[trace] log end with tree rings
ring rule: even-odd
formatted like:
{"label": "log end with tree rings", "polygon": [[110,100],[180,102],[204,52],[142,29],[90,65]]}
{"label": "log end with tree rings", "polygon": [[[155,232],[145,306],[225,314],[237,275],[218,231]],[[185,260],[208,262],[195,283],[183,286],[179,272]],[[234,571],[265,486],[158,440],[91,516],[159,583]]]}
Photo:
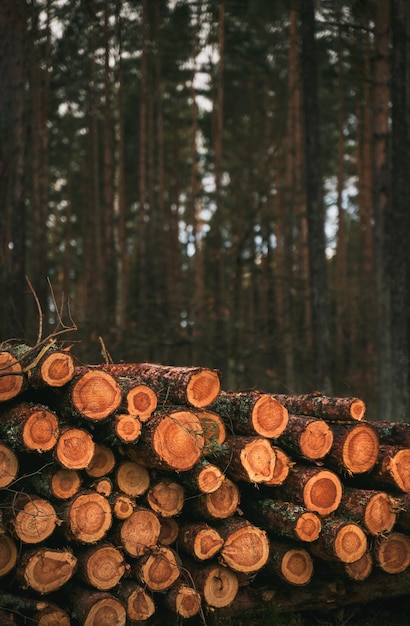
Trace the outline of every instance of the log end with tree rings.
{"label": "log end with tree rings", "polygon": [[181,563],[179,557],[175,551],[168,546],[160,546],[158,545],[147,551],[141,558],[134,562],[131,568],[131,573],[138,581],[149,589],[154,592],[162,592],[170,588],[176,581],[179,577],[181,572]]}
{"label": "log end with tree rings", "polygon": [[219,552],[224,544],[224,540],[216,529],[203,522],[196,522],[185,525],[181,528],[178,535],[178,547],[198,561],[204,561],[212,558]]}
{"label": "log end with tree rings", "polygon": [[114,493],[109,496],[109,500],[111,504],[113,516],[118,520],[122,521],[128,518],[133,513],[135,505],[135,500],[125,494],[121,493]]}
{"label": "log end with tree rings", "polygon": [[203,569],[202,584],[195,587],[200,591],[207,606],[213,608],[220,608],[231,605],[237,594],[239,589],[238,575],[230,569],[221,565],[213,565]]}
{"label": "log end with tree rings", "polygon": [[55,448],[55,454],[58,461],[61,466],[66,469],[72,469],[77,470],[86,469],[92,461],[95,451],[95,444],[90,433],[81,428],[66,428],[60,435]]}
{"label": "log end with tree rings", "polygon": [[220,376],[218,371],[205,368],[200,368],[199,370],[191,375],[186,388],[186,394],[188,403],[194,407],[199,408],[205,407],[211,404],[215,399],[220,391]]}
{"label": "log end with tree rings", "polygon": [[18,551],[17,546],[15,540],[11,536],[4,534],[0,534],[0,578],[4,577],[7,574],[12,570],[13,570],[16,564],[18,555]]}
{"label": "log end with tree rings", "polygon": [[379,447],[379,439],[375,430],[368,424],[361,423],[351,428],[347,434],[342,449],[342,463],[344,468],[351,474],[359,474],[367,472],[373,469],[378,459]]}
{"label": "log end with tree rings", "polygon": [[116,462],[116,458],[111,448],[99,443],[95,443],[93,456],[89,464],[85,469],[88,476],[95,478],[99,478],[111,473],[115,466]]}
{"label": "log end with tree rings", "polygon": [[398,488],[405,493],[410,493],[410,448],[404,448],[402,449],[396,449],[391,456],[386,457],[385,465],[385,469],[391,476]]}
{"label": "log end with tree rings", "polygon": [[121,414],[117,416],[116,415],[114,423],[115,434],[119,441],[125,443],[132,443],[136,442],[139,438],[141,433],[142,428],[142,424],[141,420],[137,417],[133,416],[129,414]]}
{"label": "log end with tree rings", "polygon": [[139,464],[133,461],[123,461],[118,464],[115,475],[115,479],[119,490],[131,497],[138,497],[145,493],[149,487],[150,483],[150,475],[146,468]]}
{"label": "log end with tree rings", "polygon": [[25,421],[22,433],[22,440],[25,447],[30,451],[35,451],[40,453],[52,450],[55,447],[60,434],[59,427],[59,421],[55,413],[43,407],[37,407],[31,410]]}
{"label": "log end with tree rings", "polygon": [[342,495],[342,484],[338,476],[329,470],[319,470],[312,475],[307,481],[304,487],[303,494],[304,503],[307,509],[315,511],[321,515],[326,516],[335,511],[338,507],[340,503]]}
{"label": "log end with tree rings", "polygon": [[207,518],[224,519],[232,515],[236,511],[239,504],[239,489],[236,483],[225,477],[220,487],[212,493],[200,495],[195,503],[198,507],[201,513]]}
{"label": "log end with tree rings", "polygon": [[344,563],[344,568],[345,572],[349,578],[355,581],[363,581],[369,577],[373,569],[373,559],[371,553],[367,550],[362,557],[356,561],[349,563]]}
{"label": "log end with tree rings", "polygon": [[94,543],[105,537],[112,524],[112,513],[110,504],[106,497],[98,493],[92,492],[87,492],[74,497],[69,503],[68,508],[67,522],[73,540],[86,544]]}
{"label": "log end with tree rings", "polygon": [[291,468],[294,464],[288,454],[281,449],[280,447],[276,446],[272,446],[275,453],[275,465],[272,478],[269,480],[263,482],[263,484],[270,486],[278,486],[282,484],[287,478]]}
{"label": "log end with tree rings", "polygon": [[19,465],[18,458],[14,452],[9,446],[5,444],[0,442],[0,488],[4,488],[10,485],[16,478],[18,474],[19,469]]}
{"label": "log end with tree rings", "polygon": [[226,428],[222,419],[218,413],[203,408],[202,410],[195,412],[200,422],[202,428],[204,440],[203,454],[206,456],[211,453],[216,446],[223,444],[226,438]]}
{"label": "log end with tree rings", "polygon": [[198,614],[201,608],[201,597],[198,591],[191,587],[181,582],[177,582],[165,593],[164,600],[166,607],[171,610],[175,614],[185,619],[191,618]]}
{"label": "log end with tree rings", "polygon": [[128,555],[134,557],[138,557],[143,555],[147,549],[157,544],[161,529],[160,522],[157,515],[151,510],[141,507],[136,510],[125,520],[121,523],[120,532],[120,543]]}
{"label": "log end with tree rings", "polygon": [[365,403],[362,399],[358,398],[354,398],[351,403],[350,408],[350,415],[353,419],[358,421],[362,420],[364,416],[366,411],[366,407]]}
{"label": "log end with tree rings", "polygon": [[77,470],[60,469],[53,473],[50,479],[50,485],[53,496],[62,500],[71,498],[78,492],[81,486],[81,476]]}
{"label": "log end with tree rings", "polygon": [[272,396],[268,394],[261,394],[259,398],[256,401],[252,413],[252,422],[256,433],[264,437],[271,438],[276,438],[280,436],[285,429],[288,422],[288,411],[281,403]]}
{"label": "log end with tree rings", "polygon": [[153,435],[152,445],[160,460],[162,461],[172,469],[179,471],[185,471],[191,469],[199,459],[203,448],[204,442],[202,428],[199,420],[193,412],[186,410],[181,410],[170,413],[163,417],[157,426]]}
{"label": "log end with tree rings", "polygon": [[49,352],[42,360],[39,370],[39,374],[42,384],[52,387],[61,387],[67,383],[73,378],[75,370],[74,361],[73,357],[68,351],[60,350]]}
{"label": "log end with tree rings", "polygon": [[16,358],[6,351],[2,351],[0,354],[0,402],[4,402],[15,398],[24,388],[26,380],[21,365]]}
{"label": "log end with tree rings", "polygon": [[167,518],[159,518],[160,524],[160,533],[158,539],[158,543],[165,545],[171,545],[176,542],[179,532],[179,525],[176,519],[172,517]]}
{"label": "log end with tree rings", "polygon": [[146,588],[142,586],[136,581],[122,580],[119,585],[116,594],[125,605],[127,618],[131,623],[138,622],[143,622],[151,617],[155,612],[156,608],[150,591]]}
{"label": "log end with tree rings", "polygon": [[77,595],[79,607],[80,620],[81,626],[100,626],[104,625],[125,626],[127,619],[126,610],[122,602],[113,595],[108,592],[98,592],[92,593],[84,591],[88,594],[88,598],[79,597]]}
{"label": "log end with tree rings", "polygon": [[398,574],[405,571],[410,565],[410,539],[408,535],[400,532],[393,532],[378,539],[373,549],[375,560],[379,568],[390,574]]}
{"label": "log end with tree rings", "polygon": [[300,515],[296,523],[295,528],[295,533],[297,537],[302,541],[306,542],[310,542],[314,541],[319,537],[322,525],[319,516],[315,513],[311,511],[306,511]]}
{"label": "log end with tree rings", "polygon": [[269,540],[265,531],[243,519],[233,518],[224,522],[223,529],[217,528],[225,542],[224,543],[220,553],[221,562],[236,572],[251,573],[255,573],[264,567],[269,557]]}
{"label": "log end with tree rings", "polygon": [[50,501],[34,496],[26,496],[21,510],[19,510],[19,504],[15,503],[16,514],[13,524],[14,531],[16,535],[23,543],[30,544],[38,544],[44,541],[51,536],[55,529],[58,522],[57,514],[54,507]]}
{"label": "log end with tree rings", "polygon": [[273,476],[276,460],[276,455],[269,440],[263,437],[258,436],[250,439],[243,447],[240,451],[240,462],[248,480],[252,483],[259,483],[271,480]]}
{"label": "log end with tree rings", "polygon": [[164,478],[151,486],[146,495],[147,502],[152,509],[161,517],[171,517],[179,514],[183,508],[185,493],[182,485],[170,479]]}
{"label": "log end with tree rings", "polygon": [[315,460],[323,458],[331,449],[333,442],[333,433],[328,423],[321,419],[310,421],[306,426],[300,437],[300,446],[301,454],[308,459]]}
{"label": "log end with tree rings", "polygon": [[41,547],[30,551],[21,557],[17,570],[17,576],[23,583],[25,588],[32,589],[41,594],[48,594],[58,590],[72,578],[77,564],[77,559],[69,549],[50,549]]}
{"label": "log end with tree rings", "polygon": [[93,547],[78,555],[78,572],[84,582],[96,589],[105,591],[114,588],[124,576],[126,569],[123,555],[119,549],[112,545],[107,544]]}
{"label": "log end with tree rings", "polygon": [[345,563],[353,563],[362,557],[368,548],[366,534],[358,524],[354,523],[347,523],[338,530],[334,543],[335,556],[341,561]]}
{"label": "log end with tree rings", "polygon": [[152,414],[157,409],[158,399],[156,392],[150,387],[144,384],[136,385],[130,387],[126,394],[126,403],[128,412],[130,415],[138,417],[141,422],[145,422]]}
{"label": "log end with tree rings", "polygon": [[396,522],[397,516],[393,499],[386,493],[381,492],[376,492],[369,500],[365,510],[363,522],[367,531],[372,535],[376,535],[387,532],[391,532]]}
{"label": "log end with tree rings", "polygon": [[309,583],[313,574],[313,562],[311,556],[308,551],[302,548],[295,548],[287,550],[283,555],[281,562],[281,575],[284,580],[290,584],[295,585],[305,585]]}
{"label": "log end with tree rings", "polygon": [[75,410],[80,416],[93,421],[99,421],[104,419],[118,408],[121,402],[122,396],[121,389],[113,377],[109,374],[101,370],[89,370],[79,376],[75,381],[71,390],[71,401]]}

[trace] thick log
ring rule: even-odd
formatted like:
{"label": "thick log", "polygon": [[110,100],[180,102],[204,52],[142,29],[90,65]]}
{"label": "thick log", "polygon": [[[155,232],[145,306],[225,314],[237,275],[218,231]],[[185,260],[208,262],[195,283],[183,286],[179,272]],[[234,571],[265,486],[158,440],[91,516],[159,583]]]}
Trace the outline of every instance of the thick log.
{"label": "thick log", "polygon": [[67,595],[71,605],[71,612],[80,626],[99,626],[106,624],[117,626],[125,626],[127,618],[125,606],[119,599],[109,592],[99,591],[93,591],[86,588],[76,586],[71,589]]}
{"label": "thick log", "polygon": [[127,568],[122,551],[110,543],[104,542],[82,550],[77,550],[76,554],[78,559],[77,576],[86,584],[98,590],[105,591],[112,589],[118,584],[126,572]]}
{"label": "thick log", "polygon": [[161,517],[171,517],[179,514],[184,506],[185,491],[181,484],[170,478],[165,477],[151,485],[146,494],[146,501],[150,508],[156,512]]}
{"label": "thick log", "polygon": [[27,377],[21,365],[18,361],[9,351],[3,349],[0,353],[0,402],[5,402],[14,399],[26,389],[28,385]]}
{"label": "thick log", "polygon": [[374,470],[369,478],[377,485],[383,486],[394,491],[408,493],[410,492],[410,448],[404,448],[396,446],[381,445],[379,449],[379,455]]}
{"label": "thick log", "polygon": [[111,473],[116,465],[116,458],[112,449],[100,443],[94,443],[94,452],[90,462],[84,469],[88,476],[94,478],[99,478]]}
{"label": "thick log", "polygon": [[60,468],[54,464],[50,464],[41,469],[41,471],[35,473],[28,478],[28,482],[32,488],[32,491],[46,499],[51,499],[66,500],[73,497],[80,490],[82,483],[82,478],[79,471]]}
{"label": "thick log", "polygon": [[135,578],[138,582],[154,592],[162,592],[170,588],[180,576],[182,565],[179,557],[175,550],[168,546],[157,545],[153,547],[142,556],[131,564],[131,576]]}
{"label": "thick log", "polygon": [[266,532],[243,518],[232,517],[217,525],[217,529],[224,542],[220,552],[219,559],[221,563],[236,572],[250,574],[254,574],[264,567],[269,557],[269,541]]}
{"label": "thick log", "polygon": [[146,552],[147,548],[151,548],[157,544],[160,532],[160,523],[157,515],[152,510],[142,507],[136,507],[133,513],[116,527],[112,536],[112,544],[121,546],[128,555],[132,557],[138,557],[142,555]]}
{"label": "thick log", "polygon": [[213,609],[227,607],[234,601],[239,589],[239,583],[237,574],[230,569],[214,562],[208,562],[199,564],[193,563],[186,565],[193,582],[194,588],[200,593],[206,607]]}
{"label": "thick log", "polygon": [[274,397],[292,414],[311,416],[326,420],[337,421],[353,420],[358,421],[362,420],[365,414],[366,408],[365,403],[361,398],[337,397],[333,397],[324,395],[319,392],[315,392],[310,394],[295,395],[275,394]]}
{"label": "thick log", "polygon": [[276,455],[269,440],[260,436],[247,437],[246,436],[228,436],[223,444],[216,450],[210,458],[234,480],[241,480],[251,483],[259,483],[271,480],[273,476],[276,460]]}
{"label": "thick log", "polygon": [[192,469],[180,475],[180,480],[182,484],[190,494],[207,493],[211,493],[217,490],[221,485],[225,477],[223,472],[219,467],[203,457],[196,463]]}
{"label": "thick log", "polygon": [[220,372],[202,367],[188,367],[170,366],[146,362],[144,363],[125,363],[104,365],[104,371],[131,378],[135,377],[149,386],[157,393],[159,401],[171,404],[185,404],[200,408],[207,406],[215,400],[220,390]]}
{"label": "thick log", "polygon": [[77,558],[70,549],[53,549],[41,547],[29,550],[20,555],[18,565],[16,571],[16,579],[23,588],[31,589],[41,594],[49,594],[59,589],[71,579],[76,569],[77,563]]}
{"label": "thick log", "polygon": [[12,534],[26,544],[40,544],[50,537],[53,533],[58,523],[58,519],[56,511],[52,503],[45,499],[41,498],[35,494],[26,494],[19,492],[3,509],[5,518]]}
{"label": "thick log", "polygon": [[196,560],[201,561],[209,560],[219,553],[224,543],[224,541],[217,529],[204,522],[192,522],[181,527],[179,531],[177,546]]}
{"label": "thick log", "polygon": [[14,539],[7,534],[0,534],[0,578],[4,577],[7,574],[13,570],[16,565],[18,556],[18,552],[16,543]]}
{"label": "thick log", "polygon": [[144,466],[129,460],[125,460],[120,462],[117,466],[115,472],[115,482],[119,491],[130,497],[134,498],[143,495],[148,489],[151,481],[150,474]]}
{"label": "thick log", "polygon": [[326,466],[333,468],[342,475],[351,476],[370,472],[374,467],[377,461],[379,452],[379,441],[377,433],[373,428],[370,423],[355,423],[332,423],[333,437],[333,444],[331,449],[326,457]]}
{"label": "thick log", "polygon": [[276,459],[272,478],[263,482],[264,486],[280,486],[287,478],[291,469],[295,464],[287,453],[278,446],[272,444],[272,448],[274,451]]}
{"label": "thick log", "polygon": [[310,553],[304,548],[292,542],[286,541],[271,540],[270,545],[270,552],[266,567],[267,572],[275,574],[283,581],[291,585],[307,585],[312,579],[314,569],[312,559]]}
{"label": "thick log", "polygon": [[143,622],[153,616],[156,609],[151,592],[144,587],[140,585],[135,581],[131,580],[122,580],[119,585],[116,594],[125,606],[126,610],[127,618],[131,623],[138,622]]}
{"label": "thick log", "polygon": [[49,604],[49,605],[40,611],[37,611],[33,616],[33,621],[36,626],[70,626],[71,620],[69,613],[60,607],[53,604]]}
{"label": "thick log", "polygon": [[15,451],[24,451],[40,453],[46,452],[52,450],[56,445],[59,435],[59,420],[56,414],[47,407],[40,404],[33,404],[26,402],[21,402],[13,405],[0,413],[0,435],[4,441],[8,443]]}
{"label": "thick log", "polygon": [[322,524],[321,519],[317,513],[309,510],[303,506],[292,502],[280,501],[269,498],[263,499],[247,497],[243,505],[244,510],[248,518],[258,524],[263,528],[273,534],[288,539],[306,542],[311,542],[316,540],[319,536]]}
{"label": "thick log", "polygon": [[76,366],[73,378],[63,389],[61,393],[60,404],[61,411],[64,417],[68,419],[82,419],[93,422],[99,422],[115,412],[120,406],[122,399],[122,392],[120,387],[114,378],[108,373],[94,368],[83,366]]}
{"label": "thick log", "polygon": [[101,540],[105,537],[112,524],[112,514],[110,505],[107,499],[102,495],[96,492],[90,491],[86,491],[76,494],[74,497],[60,505],[59,512],[60,516],[64,523],[62,528],[68,539],[72,541],[84,544],[91,544]]}
{"label": "thick log", "polygon": [[379,437],[380,443],[382,445],[393,446],[397,446],[406,448],[410,448],[410,429],[409,424],[405,422],[381,421],[373,421],[372,426],[376,431]]}
{"label": "thick log", "polygon": [[205,457],[212,453],[215,447],[218,448],[225,441],[227,434],[225,425],[221,417],[215,412],[208,409],[198,409],[195,413],[199,420],[202,428],[204,439],[203,453]]}
{"label": "thick log", "polygon": [[392,533],[379,537],[373,546],[373,554],[375,562],[380,569],[389,574],[399,574],[409,568],[410,562],[410,540],[409,536],[401,532],[392,532]]}
{"label": "thick log", "polygon": [[8,445],[3,442],[0,442],[0,488],[5,488],[12,484],[16,478],[18,474],[19,468],[19,462],[18,458],[13,450]]}
{"label": "thick log", "polygon": [[390,532],[396,523],[398,507],[399,507],[398,501],[386,492],[344,487],[342,499],[337,513],[358,523],[364,527],[369,534],[377,536],[382,533]]}
{"label": "thick log", "polygon": [[322,516],[326,516],[335,511],[339,506],[342,496],[343,489],[341,481],[337,474],[332,471],[325,469],[300,465],[295,465],[291,470],[288,477],[281,487],[278,487],[278,498],[285,501],[292,501],[297,504],[301,504],[311,511],[315,511]]}
{"label": "thick log", "polygon": [[276,438],[280,436],[286,427],[288,420],[288,412],[286,408],[271,395],[257,391],[241,392],[227,392],[221,391],[215,401],[209,408],[220,415],[231,432],[242,435],[250,436],[259,435],[268,438]]}
{"label": "thick log", "polygon": [[228,518],[234,514],[238,507],[240,499],[240,493],[238,485],[226,477],[225,477],[220,487],[212,493],[202,494],[192,500],[192,506],[197,518],[208,520],[218,520]]}
{"label": "thick log", "polygon": [[177,540],[179,533],[179,525],[176,519],[172,517],[164,518],[159,518],[160,524],[160,533],[158,539],[158,543],[168,546],[174,544]]}
{"label": "thick log", "polygon": [[201,597],[198,591],[192,587],[178,580],[170,589],[165,592],[164,597],[164,604],[166,608],[176,615],[184,619],[192,618],[200,612],[201,608]]}
{"label": "thick log", "polygon": [[294,415],[290,414],[287,425],[283,432],[277,440],[278,445],[283,447],[290,452],[303,459],[311,461],[321,459],[330,451],[333,443],[333,432],[330,426],[326,421],[312,417]]}
{"label": "thick log", "polygon": [[316,556],[326,561],[340,561],[344,563],[352,563],[360,559],[365,553],[368,547],[366,534],[360,526],[354,522],[347,521],[343,519],[332,517],[322,521],[322,527],[321,532],[317,540],[309,545],[309,550]]}
{"label": "thick log", "polygon": [[70,427],[62,427],[61,432],[54,450],[55,457],[58,462],[63,468],[68,469],[80,470],[88,467],[92,461],[95,451],[95,445],[92,436],[89,432],[82,428]]}
{"label": "thick log", "polygon": [[200,458],[204,443],[202,428],[199,420],[192,411],[182,409],[157,412],[146,422],[140,440],[135,444],[129,444],[126,448],[127,453],[131,459],[148,467],[176,471],[185,471],[191,469]]}

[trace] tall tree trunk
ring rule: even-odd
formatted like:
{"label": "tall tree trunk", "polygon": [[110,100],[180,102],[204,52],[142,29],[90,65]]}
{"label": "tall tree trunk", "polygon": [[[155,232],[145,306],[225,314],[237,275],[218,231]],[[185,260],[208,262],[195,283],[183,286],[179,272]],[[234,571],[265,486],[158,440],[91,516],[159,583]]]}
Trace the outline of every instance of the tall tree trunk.
{"label": "tall tree trunk", "polygon": [[318,110],[318,71],[315,32],[314,0],[303,0],[301,4],[300,18],[301,22],[301,41],[302,45],[301,62],[304,104],[306,185],[308,234],[313,340],[313,367],[315,378],[315,385],[325,393],[330,393],[331,388],[330,375],[330,352],[328,322],[328,304],[326,259],[324,223],[325,219],[325,213],[323,203],[320,136],[320,128]]}
{"label": "tall tree trunk", "polygon": [[138,282],[137,305],[139,328],[139,333],[143,332],[147,311],[146,305],[148,292],[147,279],[146,238],[146,220],[147,216],[146,205],[147,200],[146,183],[146,160],[147,152],[146,148],[147,136],[147,66],[149,26],[148,19],[148,0],[143,0],[142,33],[141,73],[140,92],[140,108],[139,163],[139,209],[138,230],[136,235],[136,239],[138,266]]}

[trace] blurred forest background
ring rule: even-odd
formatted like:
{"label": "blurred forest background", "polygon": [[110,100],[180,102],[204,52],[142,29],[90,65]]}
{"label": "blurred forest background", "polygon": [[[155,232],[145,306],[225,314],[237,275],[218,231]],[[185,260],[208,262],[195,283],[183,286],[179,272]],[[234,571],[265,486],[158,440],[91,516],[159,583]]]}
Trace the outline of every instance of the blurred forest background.
{"label": "blurred forest background", "polygon": [[316,390],[331,394],[364,398],[370,418],[410,420],[409,368],[410,116],[410,3],[405,0],[300,0],[0,0],[0,340],[18,336],[35,343],[39,327],[38,309],[27,276],[44,313],[44,326],[51,329],[58,322],[60,302],[64,302],[63,321],[72,317],[78,329],[69,340],[76,341],[73,351],[86,362],[102,362],[100,336],[113,359],[220,368],[223,389],[257,389],[278,393],[306,393]]}

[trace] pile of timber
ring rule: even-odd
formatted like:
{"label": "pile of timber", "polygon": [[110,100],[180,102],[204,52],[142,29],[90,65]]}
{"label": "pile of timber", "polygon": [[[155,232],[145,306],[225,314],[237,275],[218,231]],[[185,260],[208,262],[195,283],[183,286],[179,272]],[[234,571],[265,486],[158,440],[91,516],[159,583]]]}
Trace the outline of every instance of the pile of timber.
{"label": "pile of timber", "polygon": [[365,420],[365,404],[360,398],[335,398],[316,393],[305,396],[269,394],[261,391],[223,392],[220,372],[202,367],[180,367],[146,363],[78,365],[69,351],[52,340],[34,348],[18,342],[4,342],[0,348],[0,611],[4,626],[30,622],[43,626],[118,626],[140,622],[152,623],[193,618],[206,624],[207,614],[235,615],[248,609],[255,614],[268,608],[281,612],[328,608],[410,593],[410,424]]}

